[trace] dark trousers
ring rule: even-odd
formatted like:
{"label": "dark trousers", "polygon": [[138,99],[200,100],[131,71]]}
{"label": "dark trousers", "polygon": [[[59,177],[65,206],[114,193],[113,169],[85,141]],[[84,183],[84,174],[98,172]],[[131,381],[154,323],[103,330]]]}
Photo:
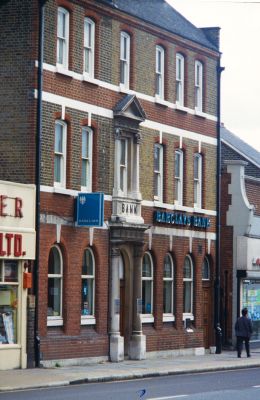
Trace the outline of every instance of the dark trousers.
{"label": "dark trousers", "polygon": [[243,347],[243,342],[245,342],[245,347],[248,358],[250,355],[249,339],[248,337],[238,336],[237,337],[237,350],[238,358],[239,356],[240,358]]}

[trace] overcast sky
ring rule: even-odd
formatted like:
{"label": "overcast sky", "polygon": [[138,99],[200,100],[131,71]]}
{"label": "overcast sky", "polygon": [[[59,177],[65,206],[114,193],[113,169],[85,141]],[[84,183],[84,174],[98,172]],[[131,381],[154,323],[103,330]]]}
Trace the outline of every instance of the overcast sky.
{"label": "overcast sky", "polygon": [[222,74],[221,87],[221,119],[225,126],[232,132],[259,151],[260,151],[260,36],[260,1],[224,0],[167,0],[174,8],[197,27],[202,27],[217,26],[221,28],[220,35],[220,49],[222,53],[222,61],[221,63],[225,70]]}

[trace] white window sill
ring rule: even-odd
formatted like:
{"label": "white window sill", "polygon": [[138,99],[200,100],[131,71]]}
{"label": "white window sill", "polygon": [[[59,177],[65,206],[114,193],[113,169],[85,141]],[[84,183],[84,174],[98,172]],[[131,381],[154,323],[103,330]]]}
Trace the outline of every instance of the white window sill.
{"label": "white window sill", "polygon": [[185,321],[187,319],[194,320],[194,315],[190,313],[183,313],[183,317],[182,320]]}
{"label": "white window sill", "polygon": [[202,118],[206,118],[207,116],[207,114],[202,112],[202,111],[196,108],[195,109],[195,115]]}
{"label": "white window sill", "polygon": [[83,73],[82,78],[83,81],[86,82],[99,86],[99,81],[85,73]]}
{"label": "white window sill", "polygon": [[56,193],[60,194],[69,195],[74,197],[78,195],[79,191],[74,190],[70,189],[66,189],[59,186],[47,186],[41,185],[41,191],[51,193]]}
{"label": "white window sill", "polygon": [[151,314],[141,314],[141,322],[144,323],[153,323],[154,321],[154,316]]}
{"label": "white window sill", "polygon": [[94,316],[81,316],[81,325],[94,325],[96,324],[96,320]]}
{"label": "white window sill", "polygon": [[194,211],[195,213],[199,213],[204,214],[203,210],[199,207],[196,205],[194,205]]}
{"label": "white window sill", "polygon": [[163,314],[163,322],[171,322],[175,321],[175,316],[172,314]]}
{"label": "white window sill", "polygon": [[174,208],[178,209],[179,208],[183,207],[182,202],[180,202],[177,200],[175,200],[174,203]]}
{"label": "white window sill", "polygon": [[54,186],[53,188],[53,192],[55,193],[62,194],[67,194],[68,192],[66,188],[58,186]]}
{"label": "white window sill", "polygon": [[184,106],[177,103],[176,104],[176,110],[186,113],[188,112],[188,108],[184,107]]}
{"label": "white window sill", "polygon": [[91,188],[83,187],[81,187],[81,192],[86,193],[91,193],[92,192]]}
{"label": "white window sill", "polygon": [[56,68],[55,72],[61,74],[72,78],[73,76],[73,71],[68,70],[68,69],[61,65],[57,64],[56,63]]}
{"label": "white window sill", "polygon": [[63,324],[63,318],[59,317],[47,317],[47,326],[62,326]]}
{"label": "white window sill", "polygon": [[160,104],[158,105],[162,105],[168,107],[168,102],[164,100],[164,99],[157,95],[155,95],[155,103]]}
{"label": "white window sill", "polygon": [[154,206],[157,207],[164,208],[165,207],[163,202],[156,198],[154,198]]}

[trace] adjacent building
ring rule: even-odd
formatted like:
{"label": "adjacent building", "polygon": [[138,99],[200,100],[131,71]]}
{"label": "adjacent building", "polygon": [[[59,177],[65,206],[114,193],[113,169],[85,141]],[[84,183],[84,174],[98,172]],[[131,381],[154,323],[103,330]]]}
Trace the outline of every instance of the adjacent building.
{"label": "adjacent building", "polygon": [[35,258],[35,185],[21,184],[5,181],[0,181],[0,369],[25,368],[27,365],[27,323],[29,306],[28,289],[32,287],[31,264]]}
{"label": "adjacent building", "polygon": [[[6,38],[0,44],[1,63],[0,70],[3,87],[1,91],[1,180],[37,185],[39,196],[37,203],[39,223],[37,230],[36,261],[33,266],[34,282],[30,297],[36,296],[35,331],[27,330],[28,364],[33,365],[38,358],[43,365],[82,363],[87,361],[107,359],[118,362],[125,358],[140,359],[160,354],[202,353],[214,344],[213,320],[216,241],[216,175],[219,101],[218,90],[220,57],[218,28],[197,29],[164,0],[48,0],[44,2],[10,0],[1,5],[0,22],[1,36]],[[93,218],[95,203],[93,195],[100,207],[97,219]],[[39,46],[39,33],[44,26],[41,52]],[[36,357],[33,342],[37,335]]]}
{"label": "adjacent building", "polygon": [[252,341],[260,341],[260,303],[259,299],[260,293],[260,223],[260,153],[222,126],[221,131],[222,167],[222,205],[221,250],[222,258],[221,262],[222,304],[222,323],[224,340],[225,344],[236,345],[234,324],[243,307],[248,307],[249,315],[253,322],[253,330]]}

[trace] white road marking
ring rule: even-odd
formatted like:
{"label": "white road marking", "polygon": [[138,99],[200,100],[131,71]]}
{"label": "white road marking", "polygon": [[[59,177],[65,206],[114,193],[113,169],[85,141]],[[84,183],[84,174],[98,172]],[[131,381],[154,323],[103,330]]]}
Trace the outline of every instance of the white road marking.
{"label": "white road marking", "polygon": [[146,399],[149,400],[161,400],[174,399],[184,397],[188,397],[188,395],[175,395],[177,396],[173,396],[159,397]]}

